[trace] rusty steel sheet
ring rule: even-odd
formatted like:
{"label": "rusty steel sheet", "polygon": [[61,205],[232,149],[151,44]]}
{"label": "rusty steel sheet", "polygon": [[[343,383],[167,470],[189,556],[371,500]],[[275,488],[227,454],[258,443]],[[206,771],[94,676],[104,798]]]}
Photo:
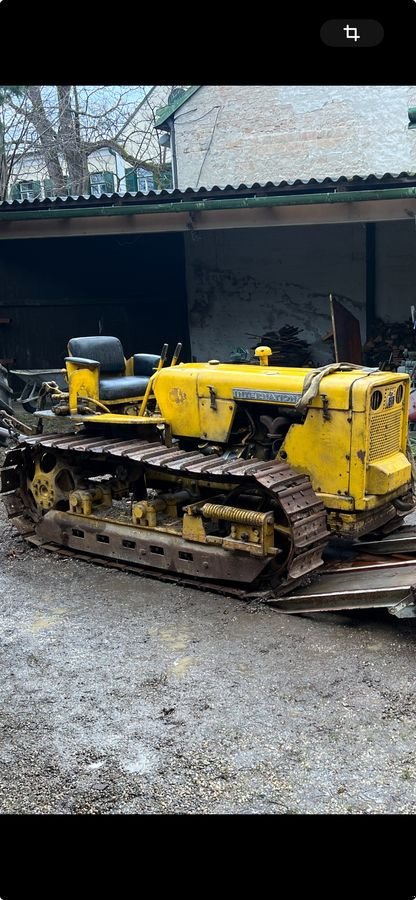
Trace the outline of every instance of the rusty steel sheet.
{"label": "rusty steel sheet", "polygon": [[329,566],[322,569],[313,584],[307,587],[296,588],[289,595],[269,597],[266,603],[285,613],[302,613],[341,610],[375,608],[385,608],[394,615],[401,617],[416,617],[416,560],[401,561],[386,561],[359,566],[353,565],[335,569]]}
{"label": "rusty steel sheet", "polygon": [[371,554],[382,555],[390,554],[395,555],[407,555],[412,554],[416,556],[416,530],[404,526],[401,530],[378,540],[361,540],[353,545],[355,549],[361,553],[364,552]]}
{"label": "rusty steel sheet", "polygon": [[335,356],[335,362],[347,362],[359,365],[363,364],[362,344],[361,339],[360,324],[357,318],[344,307],[334,296],[330,295],[330,303],[334,342]]}

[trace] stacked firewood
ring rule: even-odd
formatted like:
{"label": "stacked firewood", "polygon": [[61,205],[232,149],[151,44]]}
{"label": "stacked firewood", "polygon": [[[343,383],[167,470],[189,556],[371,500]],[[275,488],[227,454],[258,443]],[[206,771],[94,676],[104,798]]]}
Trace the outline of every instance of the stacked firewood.
{"label": "stacked firewood", "polygon": [[297,337],[303,330],[291,325],[284,325],[277,331],[269,331],[259,336],[249,335],[251,337],[256,337],[256,344],[251,348],[253,352],[257,346],[263,345],[271,347],[272,354],[269,358],[269,365],[282,365],[290,367],[305,367],[313,365],[310,350],[310,345],[304,340]]}
{"label": "stacked firewood", "polygon": [[370,366],[383,366],[387,365],[396,368],[401,362],[404,350],[416,350],[416,332],[411,319],[398,323],[388,323],[376,318],[372,330],[372,335],[363,346],[364,364]]}

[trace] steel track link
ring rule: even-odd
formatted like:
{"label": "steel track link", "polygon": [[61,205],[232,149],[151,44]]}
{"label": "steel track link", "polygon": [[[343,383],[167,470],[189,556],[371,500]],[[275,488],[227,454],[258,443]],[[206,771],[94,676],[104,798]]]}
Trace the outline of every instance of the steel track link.
{"label": "steel track link", "polygon": [[[208,457],[198,451],[187,451],[169,448],[156,442],[111,439],[77,434],[54,434],[47,436],[38,436],[24,440],[17,450],[8,451],[2,472],[10,469],[25,470],[29,454],[43,452],[56,452],[60,457],[78,455],[91,459],[100,457],[119,465],[122,460],[141,465],[151,472],[163,471],[181,478],[187,477],[197,481],[199,475],[205,480],[252,488],[258,485],[283,510],[292,536],[292,546],[288,557],[286,571],[277,579],[269,579],[266,590],[257,591],[266,596],[272,587],[279,587],[280,593],[290,591],[308,575],[322,565],[322,553],[329,540],[325,508],[314,492],[308,477],[294,471],[283,461],[270,461],[233,459],[215,456]],[[7,493],[3,498],[10,517],[24,538],[38,543],[46,549],[56,549],[79,558],[90,558],[105,565],[113,565],[165,580],[239,597],[255,595],[234,586],[193,577],[176,571],[173,575],[159,568],[148,569],[135,563],[111,560],[105,556],[54,546],[55,541],[40,541],[35,537],[40,516],[31,506],[22,480],[18,488]],[[7,476],[2,483],[3,493],[7,485]],[[111,529],[111,523],[107,523],[107,528]]]}

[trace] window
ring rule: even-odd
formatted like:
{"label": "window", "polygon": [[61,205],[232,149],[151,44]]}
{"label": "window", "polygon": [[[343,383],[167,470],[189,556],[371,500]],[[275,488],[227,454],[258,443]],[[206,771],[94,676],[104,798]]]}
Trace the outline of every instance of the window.
{"label": "window", "polygon": [[41,196],[41,189],[40,182],[36,181],[21,181],[14,184],[11,189],[11,194],[12,200],[27,200],[31,201]]}
{"label": "window", "polygon": [[114,175],[110,172],[102,172],[98,173],[90,173],[90,190],[92,195],[99,197],[105,193],[114,193]]}
{"label": "window", "polygon": [[19,185],[20,199],[25,200],[23,199],[32,200],[35,198],[35,192],[33,182],[21,182]]}
{"label": "window", "polygon": [[143,192],[147,192],[155,189],[154,177],[152,172],[141,167],[137,169],[126,168],[125,172],[126,178],[126,191],[133,193],[138,191]]}
{"label": "window", "polygon": [[141,174],[143,170],[137,170],[137,182],[139,191],[146,192],[154,188],[154,181],[152,173]]}

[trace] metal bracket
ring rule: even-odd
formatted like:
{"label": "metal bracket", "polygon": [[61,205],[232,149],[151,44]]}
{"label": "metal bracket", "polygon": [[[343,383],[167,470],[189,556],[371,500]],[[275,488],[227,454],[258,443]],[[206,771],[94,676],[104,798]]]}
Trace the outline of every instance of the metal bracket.
{"label": "metal bracket", "polygon": [[209,385],[208,384],[208,389],[210,393],[210,408],[216,410],[217,410],[217,402],[216,404],[217,393],[214,387]]}
{"label": "metal bracket", "polygon": [[325,394],[321,394],[320,396],[322,400],[323,408],[323,417],[325,421],[330,421],[331,417],[329,410],[329,403],[328,396]]}

